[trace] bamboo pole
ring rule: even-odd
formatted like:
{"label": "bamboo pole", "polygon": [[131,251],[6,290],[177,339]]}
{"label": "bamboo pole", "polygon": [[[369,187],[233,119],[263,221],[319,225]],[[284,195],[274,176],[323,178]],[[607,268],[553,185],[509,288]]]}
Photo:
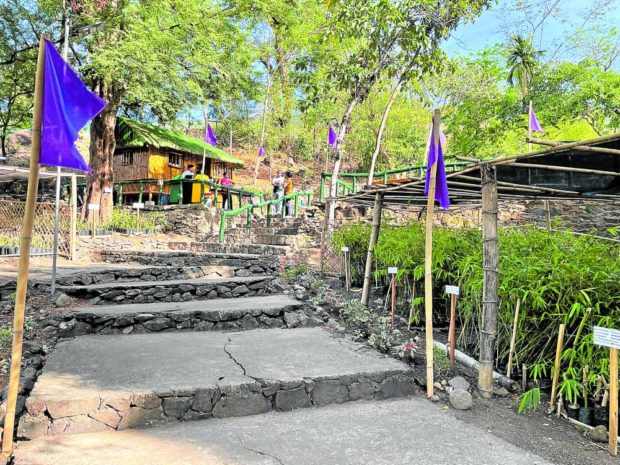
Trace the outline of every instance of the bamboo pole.
{"label": "bamboo pole", "polygon": [[529,163],[525,163],[512,161],[504,162],[493,163],[493,165],[508,165],[513,167],[542,169],[552,171],[571,172],[589,174],[595,174],[607,176],[613,176],[615,177],[620,176],[620,172],[607,171],[603,170],[599,170],[584,168],[578,168],[561,166],[547,165]]}
{"label": "bamboo pole", "polygon": [[551,395],[550,402],[550,407],[553,407],[555,405],[557,385],[558,385],[560,371],[561,359],[564,338],[565,328],[565,324],[560,324],[559,328],[558,337],[556,348],[556,352],[554,364],[554,370],[553,375]]}
{"label": "bamboo pole", "polygon": [[511,377],[512,369],[513,355],[515,351],[516,339],[517,328],[520,309],[520,299],[517,299],[514,318],[512,334],[509,353],[509,357],[507,367],[506,374],[509,378]]}
{"label": "bamboo pole", "polygon": [[395,324],[395,315],[396,293],[396,284],[395,280],[396,276],[395,274],[392,275],[391,286],[391,323],[393,328]]}
{"label": "bamboo pole", "polygon": [[77,211],[78,213],[77,204],[77,179],[75,174],[71,174],[71,195],[70,218],[70,257],[74,262],[77,258],[76,253],[77,231]]}
{"label": "bamboo pole", "polygon": [[532,136],[531,119],[531,114],[533,110],[532,107],[532,101],[531,99],[529,103],[528,124],[528,135],[527,139],[528,143],[528,152],[531,152],[532,148],[531,142],[528,140],[530,140]]}
{"label": "bamboo pole", "polygon": [[[594,147],[579,145],[573,147],[577,150],[588,152],[609,154],[620,155],[620,150],[616,149],[607,148],[601,147]],[[543,139],[528,137],[528,142],[530,142],[538,145],[551,146],[555,147],[563,144],[561,142]]]}
{"label": "bamboo pole", "polygon": [[456,331],[455,327],[456,307],[456,295],[452,294],[450,296],[450,312],[449,335],[449,354],[451,367],[454,368],[455,364],[455,349]]}
{"label": "bamboo pole", "polygon": [[498,256],[497,223],[498,213],[496,175],[495,169],[487,165],[482,165],[481,170],[482,196],[482,228],[484,284],[482,307],[483,307],[482,324],[480,339],[480,368],[478,380],[478,388],[482,396],[488,398],[492,397],[493,391],[493,370],[496,334],[498,299],[497,295],[498,281]]}
{"label": "bamboo pole", "polygon": [[44,86],[45,36],[41,36],[40,40],[35,83],[33,117],[31,153],[27,194],[22,232],[15,301],[14,320],[10,376],[9,380],[2,446],[2,458],[7,461],[13,451],[13,435],[15,423],[16,404],[19,384],[22,354],[24,317],[25,311],[31,241],[38,186],[40,153],[41,145],[41,132]]}
{"label": "bamboo pole", "polygon": [[367,256],[365,267],[364,279],[361,299],[361,303],[368,306],[369,295],[370,297],[371,279],[372,267],[374,256],[374,250],[378,241],[381,223],[381,218],[383,203],[383,194],[380,192],[376,192],[373,210],[373,219],[371,235],[368,247]]}
{"label": "bamboo pole", "polygon": [[[434,393],[433,346],[433,307],[432,256],[434,207],[435,201],[436,179],[438,156],[436,162],[431,166],[430,173],[427,203],[425,234],[425,312],[426,370],[426,377],[427,397],[432,397]],[[433,118],[433,143],[436,148],[439,142],[440,116],[438,108],[434,113]]]}
{"label": "bamboo pole", "polygon": [[618,446],[617,442],[618,434],[618,350],[611,346],[610,351],[609,373],[610,378],[609,389],[610,394],[609,415],[609,453],[613,456],[617,456]]}

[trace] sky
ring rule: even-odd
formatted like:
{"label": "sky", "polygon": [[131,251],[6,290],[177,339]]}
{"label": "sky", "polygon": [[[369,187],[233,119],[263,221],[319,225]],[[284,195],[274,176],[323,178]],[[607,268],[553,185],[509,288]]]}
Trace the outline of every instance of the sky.
{"label": "sky", "polygon": [[[517,0],[500,0],[472,23],[463,24],[457,29],[443,47],[450,57],[466,56],[498,43],[506,42],[506,34],[508,30],[518,28],[528,15],[532,18],[538,18],[540,10],[518,8],[516,3],[524,3]],[[547,50],[553,49],[560,40],[581,27],[589,28],[598,23],[610,28],[620,23],[620,0],[560,0],[553,14],[545,23],[542,35],[542,43],[538,33],[535,41],[540,48]],[[542,0],[535,3],[538,8],[542,8],[547,4],[555,4],[555,0]],[[601,19],[588,15],[591,10],[601,15]],[[599,8],[602,2],[607,2],[606,9]]]}

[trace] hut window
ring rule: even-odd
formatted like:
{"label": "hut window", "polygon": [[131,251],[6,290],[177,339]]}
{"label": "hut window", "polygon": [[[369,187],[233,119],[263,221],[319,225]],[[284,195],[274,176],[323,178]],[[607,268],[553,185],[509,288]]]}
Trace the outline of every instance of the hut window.
{"label": "hut window", "polygon": [[169,153],[168,156],[168,162],[169,166],[176,167],[180,167],[181,165],[181,154]]}
{"label": "hut window", "polygon": [[134,161],[133,153],[131,152],[123,152],[121,155],[121,165],[133,165]]}

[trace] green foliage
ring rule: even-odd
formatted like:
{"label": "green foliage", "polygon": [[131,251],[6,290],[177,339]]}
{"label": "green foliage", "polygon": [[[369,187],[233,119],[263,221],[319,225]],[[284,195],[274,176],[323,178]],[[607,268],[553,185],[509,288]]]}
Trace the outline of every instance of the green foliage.
{"label": "green foliage", "polygon": [[[589,366],[588,383],[592,384],[600,376],[608,376],[608,363],[606,351],[592,344],[592,329],[594,325],[620,328],[620,247],[615,243],[599,240],[591,236],[579,236],[571,233],[526,227],[499,230],[500,272],[497,344],[500,363],[507,361],[516,299],[522,300],[517,337],[517,359],[531,367],[531,375],[537,380],[548,377],[555,350],[554,342],[560,322],[566,324],[567,338],[564,352],[561,391],[574,400],[583,394],[582,369]],[[458,315],[459,343],[475,355],[480,328],[483,277],[481,236],[479,230],[435,228],[432,270],[436,295],[444,284],[457,284],[461,290]],[[383,226],[375,252],[375,279],[387,285],[387,266],[398,266],[399,289],[410,298],[415,295],[414,306],[422,305],[424,266],[424,227],[416,222],[399,228]],[[351,224],[336,231],[332,239],[337,246],[349,245],[352,260],[353,278],[359,280],[363,271],[370,229],[367,224]]]}
{"label": "green foliage", "polygon": [[402,335],[400,331],[392,327],[390,317],[379,317],[376,326],[373,331],[368,340],[369,345],[382,352],[390,352],[398,343]]}
{"label": "green foliage", "polygon": [[370,327],[373,317],[372,313],[369,308],[364,305],[357,299],[354,299],[349,301],[345,307],[340,311],[340,315],[346,328],[355,336],[359,338],[367,337],[370,333]]}
{"label": "green foliage", "polygon": [[535,410],[540,404],[540,388],[536,387],[523,393],[520,397],[520,402],[518,412],[520,414],[527,412],[531,410]]}
{"label": "green foliage", "polygon": [[445,352],[437,347],[433,347],[433,362],[435,374],[437,377],[441,377],[450,371],[451,367],[449,359]]}
{"label": "green foliage", "polygon": [[[103,230],[114,230],[137,229],[138,225],[138,218],[135,210],[123,208],[115,208],[110,219],[107,220],[99,227]],[[156,212],[141,212],[140,216],[139,225],[141,231],[160,231],[165,229],[165,214]],[[88,224],[83,224],[82,227],[87,228]]]}
{"label": "green foliage", "polygon": [[288,280],[289,278],[289,280],[306,273],[310,270],[309,269],[308,265],[304,264],[301,264],[294,267],[292,267],[286,270],[285,275]]}
{"label": "green foliage", "polygon": [[11,345],[12,341],[12,337],[13,335],[11,330],[2,328],[1,330],[0,328],[0,350],[8,348]]}

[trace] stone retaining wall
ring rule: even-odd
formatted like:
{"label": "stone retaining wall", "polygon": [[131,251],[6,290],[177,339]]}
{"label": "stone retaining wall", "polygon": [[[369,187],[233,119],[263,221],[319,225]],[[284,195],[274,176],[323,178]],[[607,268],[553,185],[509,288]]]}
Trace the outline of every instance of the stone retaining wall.
{"label": "stone retaining wall", "polygon": [[183,390],[163,393],[140,393],[110,394],[106,397],[101,397],[74,402],[29,399],[26,403],[27,412],[21,418],[18,429],[18,437],[31,439],[36,437],[156,426],[171,422],[242,416],[265,413],[271,410],[288,411],[299,408],[308,408],[363,399],[386,399],[411,395],[416,391],[413,370],[404,370],[341,376],[336,378],[318,377],[286,382],[261,380],[251,383]]}
{"label": "stone retaining wall", "polygon": [[180,312],[176,311],[152,313],[130,314],[96,315],[85,310],[62,315],[55,315],[46,319],[43,325],[47,334],[53,334],[61,338],[75,337],[93,333],[105,335],[112,334],[138,334],[150,332],[164,332],[180,330],[207,331],[235,331],[250,330],[260,328],[285,328],[312,327],[316,323],[302,310],[293,306],[282,308],[253,309],[248,311],[228,312],[221,312],[217,310],[194,311]]}
{"label": "stone retaining wall", "polygon": [[229,267],[233,269],[235,276],[243,277],[248,276],[273,275],[281,267],[277,256],[265,256],[246,254],[219,253],[215,254],[207,253],[198,253],[189,251],[159,252],[122,251],[105,250],[100,253],[103,262],[120,264],[125,263],[134,263],[151,266],[186,267],[206,266],[211,267]]}
{"label": "stone retaining wall", "polygon": [[242,277],[238,281],[232,280],[193,284],[181,281],[168,282],[164,285],[158,285],[156,282],[149,286],[147,280],[144,287],[134,283],[112,283],[108,286],[91,287],[87,286],[76,286],[72,287],[58,286],[59,290],[73,297],[90,300],[91,305],[164,302],[174,302],[220,298],[226,298],[258,296],[276,293],[277,291],[269,285],[274,278],[267,277],[244,281]]}

